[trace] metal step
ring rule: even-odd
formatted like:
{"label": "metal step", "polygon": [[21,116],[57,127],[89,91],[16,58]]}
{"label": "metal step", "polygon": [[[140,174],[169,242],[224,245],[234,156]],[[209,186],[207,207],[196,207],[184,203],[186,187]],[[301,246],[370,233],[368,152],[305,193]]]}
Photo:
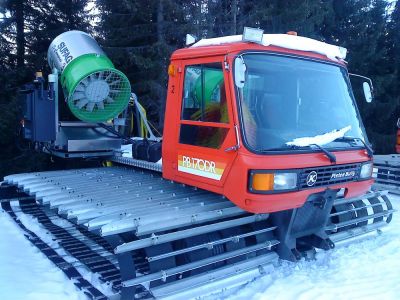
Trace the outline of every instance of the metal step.
{"label": "metal step", "polygon": [[115,248],[115,253],[117,254],[135,250],[151,246],[173,241],[190,237],[196,235],[204,234],[218,230],[221,230],[234,227],[252,223],[263,220],[267,219],[269,215],[263,214],[258,215],[253,215],[236,219],[214,223],[210,225],[206,225],[184,230],[182,230],[170,233],[157,235],[153,233],[150,237],[127,243],[122,244]]}
{"label": "metal step", "polygon": [[235,287],[244,285],[258,277],[272,272],[274,268],[273,265],[277,263],[278,259],[278,255],[273,252],[264,255],[258,256],[254,258],[220,268],[212,272],[208,272],[185,279],[180,280],[151,289],[152,295],[157,299],[189,299],[198,298],[200,294],[203,296],[216,293]]}

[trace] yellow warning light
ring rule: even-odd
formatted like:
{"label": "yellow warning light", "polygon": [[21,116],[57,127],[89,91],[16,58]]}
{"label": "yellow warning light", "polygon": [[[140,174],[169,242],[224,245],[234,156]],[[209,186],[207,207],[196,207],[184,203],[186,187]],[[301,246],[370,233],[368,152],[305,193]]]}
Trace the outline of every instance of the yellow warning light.
{"label": "yellow warning light", "polygon": [[274,184],[274,174],[256,173],[252,175],[252,189],[256,191],[268,191],[273,190]]}
{"label": "yellow warning light", "polygon": [[171,76],[175,76],[176,74],[176,66],[172,64],[170,64],[168,68],[168,75]]}

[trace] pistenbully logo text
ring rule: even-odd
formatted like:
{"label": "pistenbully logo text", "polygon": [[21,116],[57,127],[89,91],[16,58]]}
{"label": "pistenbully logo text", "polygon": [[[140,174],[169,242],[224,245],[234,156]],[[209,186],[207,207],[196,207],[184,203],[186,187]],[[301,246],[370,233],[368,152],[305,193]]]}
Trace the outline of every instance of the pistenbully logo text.
{"label": "pistenbully logo text", "polygon": [[355,171],[345,171],[347,172],[342,172],[334,173],[331,175],[331,179],[345,178],[350,177],[354,177],[355,175]]}

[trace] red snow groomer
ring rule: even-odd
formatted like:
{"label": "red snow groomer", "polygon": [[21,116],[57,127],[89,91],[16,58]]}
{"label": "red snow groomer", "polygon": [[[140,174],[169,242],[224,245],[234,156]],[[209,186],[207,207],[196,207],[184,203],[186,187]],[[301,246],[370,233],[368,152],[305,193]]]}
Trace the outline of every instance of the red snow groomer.
{"label": "red snow groomer", "polygon": [[[316,249],[330,250],[341,241],[376,231],[391,221],[393,209],[384,191],[370,191],[373,180],[372,150],[368,142],[351,87],[346,61],[346,49],[300,36],[293,32],[286,34],[265,34],[259,29],[245,28],[244,34],[189,42],[186,48],[173,52],[168,70],[169,75],[163,136],[158,138],[153,134],[145,113],[122,73],[116,70],[92,37],[81,32],[72,31],[58,36],[49,49],[49,61],[53,67],[48,90],[44,90],[45,80],[40,77],[26,90],[25,137],[36,143],[36,148],[65,159],[76,157],[112,161],[116,166],[9,175],[5,177],[0,196],[3,208],[20,223],[10,202],[17,199],[23,212],[37,217],[62,248],[80,261],[71,265],[59,258],[57,263],[96,299],[104,299],[92,288],[88,291],[88,282],[78,282],[75,265],[84,265],[122,299],[190,299],[243,284],[270,270],[278,258],[293,261],[314,256]],[[82,122],[66,122],[59,120],[57,102],[58,79],[72,113]],[[28,229],[24,227],[30,240],[46,251],[52,250]],[[371,80],[356,74],[364,79],[364,96],[369,103],[372,99]],[[122,128],[141,123],[145,130],[128,129],[129,134],[121,135]],[[51,260],[58,255],[50,251],[46,252]]]}

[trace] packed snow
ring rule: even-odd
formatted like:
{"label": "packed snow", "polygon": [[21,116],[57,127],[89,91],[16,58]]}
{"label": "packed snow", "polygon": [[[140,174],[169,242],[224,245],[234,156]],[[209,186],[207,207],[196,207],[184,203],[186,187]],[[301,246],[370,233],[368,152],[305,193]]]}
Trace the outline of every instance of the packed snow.
{"label": "packed snow", "polygon": [[9,300],[51,300],[55,299],[60,300],[83,300],[88,298],[64,275],[65,274],[52,263],[35,247],[25,238],[24,233],[14,222],[9,215],[0,209],[0,294],[0,299]]}
{"label": "packed snow", "polygon": [[[340,59],[345,59],[347,54],[347,49],[337,46],[329,44],[309,38],[299,36],[284,34],[263,34],[262,45],[267,46],[271,45],[288,49],[310,52],[321,54],[326,56],[330,59],[336,61],[338,57]],[[206,39],[202,39],[190,47],[211,46],[238,42],[242,42],[242,35],[234,35],[228,36]]]}
{"label": "packed snow", "polygon": [[[340,246],[330,252],[319,252],[316,261],[303,261],[297,264],[285,262],[270,276],[262,277],[249,284],[239,292],[227,298],[234,300],[245,299],[251,300],[272,299],[299,299],[303,300],[310,299],[333,299],[383,299],[388,300],[400,298],[400,218],[395,214],[392,221],[385,229],[381,235],[376,235],[358,242],[344,246]],[[400,205],[400,196],[389,195],[395,209]]]}
{"label": "packed snow", "polygon": [[[398,299],[400,294],[400,230],[400,218],[395,214],[391,224],[384,229],[382,235],[375,234],[368,239],[364,239],[348,245],[340,246],[329,252],[318,252],[316,261],[303,261],[296,263],[283,262],[273,273],[256,279],[239,290],[231,290],[219,295],[216,299],[230,299],[234,300],[245,299],[251,300],[272,299],[378,299]],[[77,289],[67,277],[24,237],[23,233],[8,215],[0,210],[0,299],[80,299],[86,299],[84,294]],[[38,224],[28,218],[24,218],[23,222],[36,232]],[[400,207],[400,196],[390,195],[394,208]]]}
{"label": "packed snow", "polygon": [[321,146],[329,143],[335,140],[344,136],[347,131],[351,130],[351,126],[348,126],[338,130],[334,130],[330,132],[312,137],[307,137],[297,138],[290,142],[285,143],[290,146],[292,145],[294,146],[298,146],[302,147],[314,144],[320,145]]}

